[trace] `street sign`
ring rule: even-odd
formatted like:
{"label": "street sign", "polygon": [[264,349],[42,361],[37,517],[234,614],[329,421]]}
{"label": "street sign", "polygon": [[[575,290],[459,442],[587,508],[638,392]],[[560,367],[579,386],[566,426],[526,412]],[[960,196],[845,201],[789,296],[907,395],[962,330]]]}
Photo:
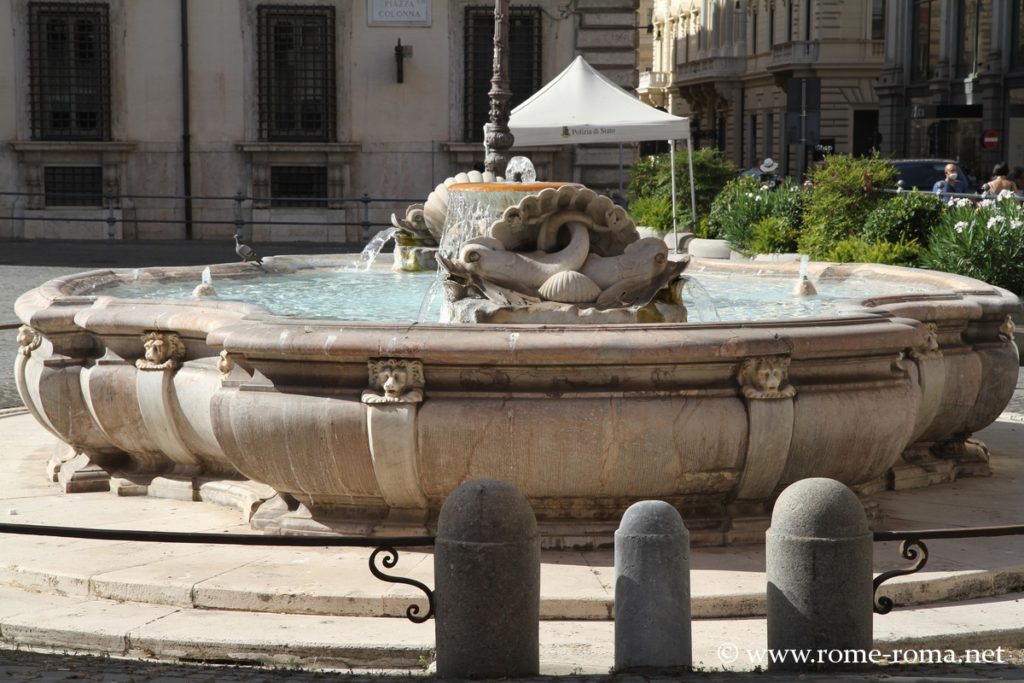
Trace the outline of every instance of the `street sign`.
{"label": "street sign", "polygon": [[994,130],[986,130],[982,135],[981,142],[982,140],[982,146],[987,150],[994,150],[998,148],[1000,140],[998,132]]}

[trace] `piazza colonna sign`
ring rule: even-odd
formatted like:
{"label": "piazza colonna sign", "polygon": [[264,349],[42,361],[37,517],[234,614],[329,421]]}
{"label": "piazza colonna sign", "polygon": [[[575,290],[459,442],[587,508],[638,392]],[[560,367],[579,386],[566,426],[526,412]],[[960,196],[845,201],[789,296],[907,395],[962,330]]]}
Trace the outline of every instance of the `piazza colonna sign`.
{"label": "piazza colonna sign", "polygon": [[367,0],[368,5],[367,16],[368,26],[431,26],[431,0]]}

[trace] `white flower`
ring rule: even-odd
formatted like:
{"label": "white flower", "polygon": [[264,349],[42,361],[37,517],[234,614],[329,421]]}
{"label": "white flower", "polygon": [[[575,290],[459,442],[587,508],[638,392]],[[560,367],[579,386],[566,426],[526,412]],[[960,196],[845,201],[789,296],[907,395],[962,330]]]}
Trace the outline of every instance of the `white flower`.
{"label": "white flower", "polygon": [[954,226],[954,230],[958,233],[962,233],[967,226],[967,223],[964,221],[958,221]]}
{"label": "white flower", "polygon": [[979,208],[992,208],[995,203],[990,199],[983,199],[979,204]]}
{"label": "white flower", "polygon": [[1015,230],[1020,229],[1023,224],[1024,226],[1024,221],[1017,219],[1013,219],[1010,223],[1010,227]]}
{"label": "white flower", "polygon": [[953,206],[956,208],[964,208],[971,207],[972,203],[970,199],[966,198],[956,198],[953,202]]}
{"label": "white flower", "polygon": [[998,224],[1005,222],[1005,217],[997,215],[990,218],[987,223],[987,228],[991,229],[995,228]]}
{"label": "white flower", "polygon": [[760,194],[753,198],[758,202],[762,200],[762,196]]}
{"label": "white flower", "polygon": [[771,189],[769,185],[765,184],[760,187],[760,190],[763,192],[767,191]]}
{"label": "white flower", "polygon": [[748,192],[744,195],[748,198],[753,198],[755,194]]}
{"label": "white flower", "polygon": [[1015,198],[1015,194],[1012,190],[1004,189],[999,192],[997,196],[997,200],[1002,201]]}

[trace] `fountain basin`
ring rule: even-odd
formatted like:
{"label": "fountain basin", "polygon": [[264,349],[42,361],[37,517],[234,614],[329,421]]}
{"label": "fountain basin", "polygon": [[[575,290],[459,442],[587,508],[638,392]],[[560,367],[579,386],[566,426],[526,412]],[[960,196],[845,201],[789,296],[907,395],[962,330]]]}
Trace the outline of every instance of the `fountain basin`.
{"label": "fountain basin", "polygon": [[[464,481],[484,477],[510,480],[531,500],[548,547],[607,544],[623,510],[636,499],[661,498],[681,509],[695,543],[760,541],[774,496],[792,481],[811,476],[833,477],[864,493],[988,474],[986,451],[969,434],[993,422],[1012,396],[1019,363],[1009,316],[1020,306],[1013,294],[984,283],[948,274],[873,265],[810,264],[812,278],[858,275],[928,285],[937,291],[864,299],[828,317],[751,322],[594,325],[453,325],[300,319],[272,314],[254,305],[208,299],[180,301],[125,299],[81,292],[133,277],[127,272],[97,271],[55,280],[20,297],[15,308],[25,325],[15,369],[19,390],[30,412],[78,455],[61,465],[69,482],[84,459],[142,491],[156,478],[184,481],[197,493],[209,479],[247,479],[270,486],[279,495],[259,506],[251,522],[273,533],[393,533],[430,531],[445,496]],[[694,260],[688,273],[797,272],[797,265]],[[201,268],[143,269],[142,278],[199,280]],[[338,264],[320,257],[272,260],[275,270]],[[212,267],[213,284],[226,275],[260,276],[248,263]]]}

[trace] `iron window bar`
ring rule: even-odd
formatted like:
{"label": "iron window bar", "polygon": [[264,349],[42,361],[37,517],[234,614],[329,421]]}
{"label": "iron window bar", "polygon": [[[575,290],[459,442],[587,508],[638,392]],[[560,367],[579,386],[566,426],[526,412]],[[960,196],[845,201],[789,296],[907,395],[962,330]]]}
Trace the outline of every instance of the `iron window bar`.
{"label": "iron window bar", "polygon": [[[483,142],[483,126],[489,119],[489,93],[493,72],[494,10],[493,6],[466,6],[464,17],[464,141]],[[509,75],[512,94],[510,108],[518,106],[541,87],[542,40],[541,8],[534,6],[516,6],[510,8],[509,53]]]}
{"label": "iron window bar", "polygon": [[38,140],[111,140],[109,6],[105,3],[29,2],[29,61],[31,124],[32,138]]}
{"label": "iron window bar", "polygon": [[336,116],[335,55],[335,12],[332,6],[260,5],[257,12],[257,60],[259,136],[261,140],[335,142]]}

